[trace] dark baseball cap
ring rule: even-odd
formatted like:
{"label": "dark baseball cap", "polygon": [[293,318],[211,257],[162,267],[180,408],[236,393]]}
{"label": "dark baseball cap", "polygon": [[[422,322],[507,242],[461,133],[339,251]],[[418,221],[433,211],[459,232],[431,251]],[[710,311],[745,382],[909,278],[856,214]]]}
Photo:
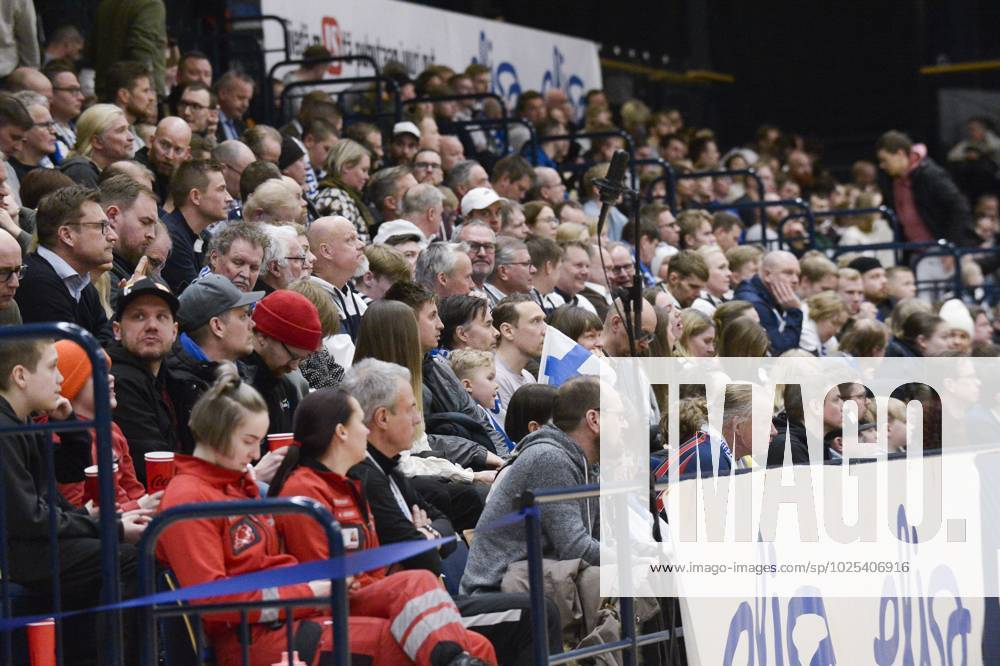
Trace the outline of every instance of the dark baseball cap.
{"label": "dark baseball cap", "polygon": [[173,315],[177,314],[179,306],[178,299],[164,282],[150,277],[144,277],[131,283],[127,283],[118,295],[115,312],[115,319],[119,321],[128,305],[136,299],[145,295],[151,295],[159,297],[167,303]]}
{"label": "dark baseball cap", "polygon": [[229,279],[217,274],[208,274],[190,284],[181,295],[179,303],[178,320],[181,329],[188,332],[193,331],[207,324],[212,318],[239,307],[244,307],[257,302],[265,295],[263,291],[243,293]]}

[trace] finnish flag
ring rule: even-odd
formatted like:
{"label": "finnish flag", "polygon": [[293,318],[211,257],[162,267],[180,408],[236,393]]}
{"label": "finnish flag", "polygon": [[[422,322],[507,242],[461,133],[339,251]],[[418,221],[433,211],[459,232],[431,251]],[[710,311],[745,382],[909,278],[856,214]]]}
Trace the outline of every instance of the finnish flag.
{"label": "finnish flag", "polygon": [[545,337],[540,362],[538,382],[542,384],[549,384],[557,387],[567,380],[578,375],[586,375],[601,376],[602,362],[584,347],[580,345],[557,329],[548,325]]}

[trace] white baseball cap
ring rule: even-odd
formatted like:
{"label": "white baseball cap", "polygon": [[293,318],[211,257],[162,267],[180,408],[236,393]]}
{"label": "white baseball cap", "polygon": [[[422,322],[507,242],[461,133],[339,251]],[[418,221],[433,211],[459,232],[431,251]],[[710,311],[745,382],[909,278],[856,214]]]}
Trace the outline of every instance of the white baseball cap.
{"label": "white baseball cap", "polygon": [[461,202],[461,212],[463,216],[467,216],[472,211],[485,209],[502,199],[493,189],[485,187],[479,187],[473,189],[466,193]]}
{"label": "white baseball cap", "polygon": [[399,135],[408,133],[414,135],[417,139],[421,139],[421,133],[417,125],[409,121],[403,121],[395,124],[393,128],[393,138]]}
{"label": "white baseball cap", "polygon": [[425,235],[416,225],[409,221],[401,219],[385,222],[379,226],[377,234],[373,241],[374,244],[384,244],[389,240],[395,237],[402,236],[417,236],[419,245],[423,250],[427,245],[427,240]]}

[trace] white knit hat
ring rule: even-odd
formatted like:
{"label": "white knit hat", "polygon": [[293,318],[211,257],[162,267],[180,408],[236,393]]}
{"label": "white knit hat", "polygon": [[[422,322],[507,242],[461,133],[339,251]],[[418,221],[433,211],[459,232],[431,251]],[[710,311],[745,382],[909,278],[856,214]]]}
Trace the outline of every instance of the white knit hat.
{"label": "white knit hat", "polygon": [[939,312],[939,316],[944,320],[951,330],[958,330],[966,332],[971,338],[974,333],[974,322],[965,304],[960,299],[950,299],[943,304]]}

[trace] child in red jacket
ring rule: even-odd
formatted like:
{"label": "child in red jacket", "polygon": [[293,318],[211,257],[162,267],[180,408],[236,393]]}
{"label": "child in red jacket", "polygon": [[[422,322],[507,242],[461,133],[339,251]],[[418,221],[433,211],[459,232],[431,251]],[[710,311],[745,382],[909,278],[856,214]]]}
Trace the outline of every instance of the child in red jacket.
{"label": "child in red jacket", "polygon": [[[260,454],[260,443],[269,430],[267,404],[256,390],[241,381],[234,365],[224,363],[218,371],[218,381],[199,399],[191,413],[190,426],[196,443],[192,456],[176,456],[177,472],[166,489],[161,508],[165,510],[183,503],[254,499],[260,491],[247,469]],[[256,515],[183,521],[166,529],[157,547],[158,556],[172,569],[182,586],[189,586],[272,568],[298,564],[297,558],[286,552],[271,515]],[[287,646],[284,608],[279,600],[328,597],[331,591],[328,579],[213,598],[204,602],[277,601],[278,606],[249,609],[251,665],[267,666],[279,661]],[[350,651],[376,666],[406,664],[412,661],[400,642],[412,640],[431,625],[424,623],[406,636],[396,634],[395,627],[385,615],[374,617],[352,616],[349,621]],[[203,617],[204,631],[214,647],[218,666],[241,664],[240,612],[213,612]],[[332,627],[325,612],[327,602],[317,602],[317,607],[295,606],[293,612],[293,634],[297,634],[303,623],[311,622],[322,630],[313,654],[300,655],[313,664],[318,664],[323,653],[332,650]],[[422,659],[419,664],[477,664],[459,648],[453,652],[439,652]],[[436,614],[427,621],[435,626],[442,617]]]}
{"label": "child in red jacket", "polygon": [[[95,414],[91,363],[85,350],[72,340],[59,340],[55,345],[58,356],[58,368],[64,379],[60,391],[61,395],[70,401],[75,415],[82,420],[92,419]],[[118,425],[112,422],[111,431],[113,455],[118,468],[116,479],[116,510],[122,512],[144,509],[155,511],[158,507],[163,491],[149,495],[137,478],[127,440]],[[82,507],[94,498],[85,497],[85,482],[59,484],[59,490],[73,506]],[[91,430],[92,444],[91,460],[96,465],[97,453],[96,434]],[[116,407],[113,375],[109,375],[111,409]],[[110,359],[105,355],[110,368]]]}

